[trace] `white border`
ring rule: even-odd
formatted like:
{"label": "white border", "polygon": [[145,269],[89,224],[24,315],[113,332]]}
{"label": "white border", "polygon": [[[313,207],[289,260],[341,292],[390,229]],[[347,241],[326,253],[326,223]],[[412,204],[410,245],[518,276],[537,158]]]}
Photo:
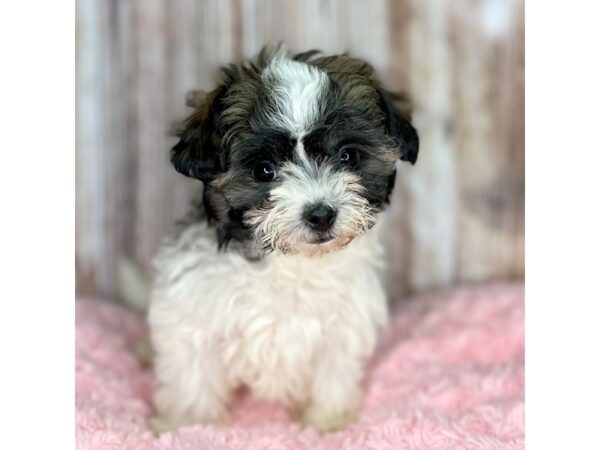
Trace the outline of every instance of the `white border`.
{"label": "white border", "polygon": [[600,388],[600,117],[598,110],[600,102],[600,44],[599,5],[595,2],[577,0],[566,2],[528,0],[526,6],[526,444],[528,449],[577,449],[600,448],[599,420]]}
{"label": "white border", "polygon": [[2,448],[15,449],[74,448],[74,442],[74,133],[74,54],[74,2],[4,2],[0,19],[0,53],[3,62],[0,74],[1,174],[0,203],[2,211],[0,241],[1,284],[0,341],[0,391],[2,434]]}
{"label": "white border", "polygon": [[[526,270],[527,346],[526,361],[527,449],[571,449],[600,448],[597,406],[600,402],[600,312],[599,308],[600,198],[600,89],[598,4],[577,0],[566,2],[528,0],[527,4],[526,161]],[[0,392],[4,448],[72,448],[74,444],[73,333],[74,247],[74,2],[6,2],[0,17],[0,51],[4,62],[1,75],[2,164],[0,198],[3,214],[1,221],[2,309],[0,316],[0,350],[2,357]]]}

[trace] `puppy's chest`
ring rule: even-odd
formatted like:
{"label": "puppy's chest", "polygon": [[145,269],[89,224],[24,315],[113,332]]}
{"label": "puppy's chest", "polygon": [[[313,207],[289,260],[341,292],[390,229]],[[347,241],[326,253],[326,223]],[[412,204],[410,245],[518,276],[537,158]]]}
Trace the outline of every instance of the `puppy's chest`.
{"label": "puppy's chest", "polygon": [[[233,294],[236,313],[231,317],[237,321],[257,315],[268,317],[283,323],[294,318],[317,318],[335,315],[344,305],[352,302],[351,297],[356,294],[356,288],[361,282],[360,277],[351,275],[357,268],[345,267],[344,262],[333,260],[321,261],[309,260],[299,257],[283,258],[279,256],[244,267],[233,268],[229,276],[221,280],[222,283],[231,284],[225,279],[236,280],[239,289]],[[365,272],[370,267],[364,267]]]}
{"label": "puppy's chest", "polygon": [[326,261],[334,265],[302,260],[280,258],[276,260],[265,261],[261,267],[244,275],[237,274],[245,280],[235,300],[235,304],[228,318],[228,332],[225,338],[224,354],[233,383],[243,383],[251,387],[259,397],[285,402],[293,398],[294,386],[300,386],[309,379],[315,365],[315,358],[326,343],[329,336],[341,326],[340,317],[348,312],[348,308],[353,308],[352,287],[358,279],[345,279],[342,268],[336,266],[334,261]]}

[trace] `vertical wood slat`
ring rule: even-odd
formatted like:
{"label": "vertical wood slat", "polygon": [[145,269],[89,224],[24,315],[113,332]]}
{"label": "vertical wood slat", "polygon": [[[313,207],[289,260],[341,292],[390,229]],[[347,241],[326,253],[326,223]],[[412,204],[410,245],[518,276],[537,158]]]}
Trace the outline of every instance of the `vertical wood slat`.
{"label": "vertical wood slat", "polygon": [[[167,119],[166,126],[174,130],[178,124],[188,113],[184,100],[188,92],[198,88],[201,81],[199,68],[201,60],[201,56],[197,44],[197,31],[200,27],[200,4],[194,0],[176,0],[169,2],[169,7],[166,13],[166,23],[168,36],[165,55],[166,81],[165,115]],[[188,209],[191,198],[199,189],[198,183],[180,176],[171,169],[166,181],[168,196],[166,201],[173,206],[162,226],[169,227],[175,218],[182,215]],[[163,165],[170,169],[168,161],[169,149],[177,140],[171,136],[167,136],[166,148],[155,148],[154,153],[161,156]],[[160,233],[151,244],[148,253],[154,253],[165,230],[161,228]]]}
{"label": "vertical wood slat", "polygon": [[450,285],[455,279],[456,239],[456,157],[452,141],[448,133],[451,120],[450,89],[450,78],[448,69],[450,65],[449,44],[447,38],[446,10],[448,3],[442,0],[412,0],[409,5],[411,11],[409,76],[410,90],[415,109],[413,115],[415,126],[419,131],[421,146],[417,164],[413,168],[402,163],[399,170],[399,188],[395,194],[399,210],[397,224],[403,232],[403,250],[398,262],[406,291],[417,291],[432,287]]}
{"label": "vertical wood slat", "polygon": [[114,1],[100,2],[81,0],[77,9],[78,24],[77,61],[77,190],[76,233],[77,247],[76,262],[78,273],[78,291],[114,296],[116,281],[114,268],[122,252],[126,252],[130,243],[132,216],[132,187],[130,181],[132,165],[132,155],[128,150],[130,143],[128,131],[131,120],[128,93],[129,72],[127,65],[131,50],[129,31],[131,5],[130,1]]}
{"label": "vertical wood slat", "polygon": [[410,91],[415,102],[415,121],[422,137],[422,151],[416,167],[401,164],[388,227],[387,241],[391,288],[396,292],[407,292],[464,281],[523,275],[523,64],[522,1],[459,0],[450,3],[439,0],[309,0],[301,2],[293,0],[171,0],[114,0],[103,2],[80,0],[78,4],[77,151],[77,251],[78,291],[117,295],[115,270],[121,257],[135,259],[146,271],[163,235],[197,192],[201,184],[178,175],[168,165],[168,150],[175,141],[167,134],[172,124],[185,116],[184,94],[192,88],[211,89],[218,66],[254,55],[265,42],[284,41],[295,51],[318,47],[329,53],[348,51],[371,62],[391,89]]}
{"label": "vertical wood slat", "polygon": [[457,140],[460,201],[458,208],[458,243],[457,276],[459,280],[472,281],[512,277],[523,273],[523,241],[524,153],[523,52],[522,15],[522,4],[518,0],[493,4],[485,1],[473,2],[455,2],[448,18],[452,27],[453,59],[455,66],[454,94],[455,116],[461,118],[457,126]]}
{"label": "vertical wood slat", "polygon": [[[387,263],[386,278],[388,291],[400,296],[407,292],[409,275],[410,259],[409,236],[411,236],[409,224],[404,219],[410,199],[405,180],[400,169],[400,174],[398,174],[391,204],[388,208],[386,220],[383,224],[385,234],[390,237],[386,243],[386,257]],[[410,85],[410,64],[411,50],[410,48],[413,10],[409,1],[389,1],[388,6],[389,42],[390,52],[389,73],[386,79],[386,87],[392,91],[407,94],[413,97]]]}
{"label": "vertical wood slat", "polygon": [[165,113],[167,98],[167,80],[165,59],[167,39],[166,9],[168,4],[159,0],[135,1],[134,14],[134,31],[136,51],[134,71],[136,82],[136,97],[135,101],[136,113],[136,144],[138,175],[136,182],[135,257],[139,263],[147,265],[152,257],[153,243],[158,239],[164,227],[165,218],[169,213],[171,206],[168,201],[166,187],[170,184],[166,150],[168,143],[168,118]]}
{"label": "vertical wood slat", "polygon": [[77,6],[77,28],[76,53],[77,65],[76,88],[76,204],[76,254],[77,288],[78,292],[91,292],[98,291],[100,273],[102,240],[105,236],[100,225],[104,205],[100,197],[100,171],[95,169],[101,166],[102,154],[97,143],[102,132],[102,123],[99,119],[102,94],[98,87],[101,81],[99,68],[103,52],[103,41],[99,22],[101,13],[95,2],[90,0],[81,0]]}

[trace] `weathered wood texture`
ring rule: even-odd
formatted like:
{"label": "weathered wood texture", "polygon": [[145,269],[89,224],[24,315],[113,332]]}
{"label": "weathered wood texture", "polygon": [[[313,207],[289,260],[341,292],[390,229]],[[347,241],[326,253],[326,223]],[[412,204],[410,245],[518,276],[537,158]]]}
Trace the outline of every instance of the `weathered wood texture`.
{"label": "weathered wood texture", "polygon": [[415,121],[423,142],[417,166],[401,166],[389,219],[387,239],[390,290],[400,294],[462,282],[523,277],[524,271],[524,26],[522,0],[301,0],[293,1],[269,0],[79,0],[77,8],[77,252],[76,257],[78,292],[117,297],[117,264],[124,258],[134,261],[147,273],[151,270],[150,260],[164,234],[198,190],[200,184],[177,175],[168,164],[168,150],[175,141],[168,133],[171,126],[186,115],[184,101],[187,90],[211,88],[218,65],[254,55],[265,42],[283,41],[294,50],[319,48],[327,52],[349,51],[372,62],[389,88],[409,91],[415,103]]}

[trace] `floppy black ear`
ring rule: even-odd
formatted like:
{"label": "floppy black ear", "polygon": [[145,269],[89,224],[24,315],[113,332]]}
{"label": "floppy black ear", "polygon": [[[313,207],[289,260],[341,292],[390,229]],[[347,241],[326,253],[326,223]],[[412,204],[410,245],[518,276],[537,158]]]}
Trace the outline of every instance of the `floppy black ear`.
{"label": "floppy black ear", "polygon": [[171,161],[176,170],[184,175],[206,182],[210,181],[219,173],[225,170],[227,159],[226,150],[221,146],[222,136],[218,124],[218,117],[221,111],[221,100],[225,93],[225,87],[221,86],[207,95],[192,91],[188,97],[188,105],[195,108],[195,112],[186,119],[181,130],[177,133],[181,139],[171,150]]}
{"label": "floppy black ear", "polygon": [[[387,92],[383,89],[379,89],[382,108],[386,116],[386,127],[389,134],[396,142],[400,149],[400,159],[414,164],[417,160],[419,148],[419,138],[416,129],[412,126],[410,108],[407,100],[404,96]],[[395,105],[402,105],[400,109]]]}

